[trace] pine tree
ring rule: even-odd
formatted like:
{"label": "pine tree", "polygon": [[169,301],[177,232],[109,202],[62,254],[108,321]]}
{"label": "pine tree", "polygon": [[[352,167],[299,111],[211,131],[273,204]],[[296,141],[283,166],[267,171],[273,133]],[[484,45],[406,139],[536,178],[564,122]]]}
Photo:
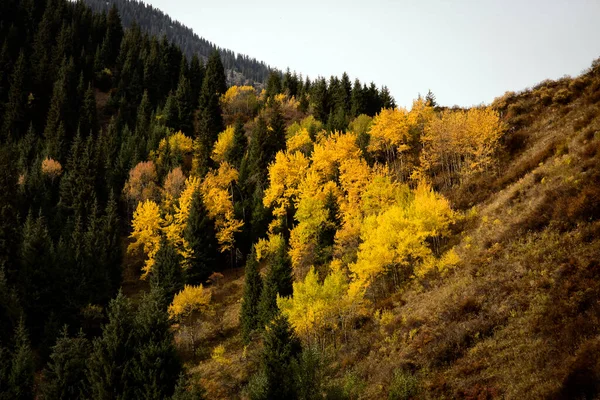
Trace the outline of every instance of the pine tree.
{"label": "pine tree", "polygon": [[173,337],[166,308],[164,306],[164,295],[159,287],[153,287],[149,293],[143,296],[134,321],[134,336],[136,345],[135,354],[131,367],[133,390],[133,398],[162,400],[170,397],[174,392],[176,383],[182,369],[174,344]]}
{"label": "pine tree", "polygon": [[428,92],[425,98],[426,105],[432,107],[437,107],[438,105],[436,101],[436,97],[435,96],[431,90],[428,90]]}
{"label": "pine tree", "polygon": [[160,247],[155,257],[155,261],[152,269],[151,282],[151,287],[161,289],[164,295],[164,303],[165,307],[170,304],[175,294],[183,289],[183,279],[181,266],[182,258],[173,245],[164,237],[161,238]]}
{"label": "pine tree", "polygon": [[226,78],[225,73],[219,52],[215,49],[208,59],[203,84],[200,105],[201,107],[205,107],[209,97],[215,95],[218,97],[225,93],[227,90]]}
{"label": "pine tree", "polygon": [[132,378],[132,365],[136,352],[134,330],[133,311],[130,303],[120,291],[116,298],[109,303],[108,321],[103,328],[102,336],[94,340],[92,352],[88,361],[88,379],[90,383],[90,398],[96,400],[118,399],[122,400],[134,398],[135,383]]}
{"label": "pine tree", "polygon": [[98,133],[97,116],[97,112],[95,96],[94,91],[90,82],[86,91],[85,90],[84,98],[80,113],[79,126],[80,124],[80,130],[85,137],[90,134],[94,135]]}
{"label": "pine tree", "polygon": [[259,265],[256,256],[254,248],[247,259],[245,269],[244,292],[240,319],[240,323],[242,331],[242,336],[245,343],[249,343],[252,331],[258,328],[260,323],[258,306],[260,301],[263,283],[258,269]]}
{"label": "pine tree", "polygon": [[228,154],[227,161],[237,169],[239,169],[243,160],[246,149],[248,145],[248,141],[246,137],[244,128],[243,123],[240,118],[236,122],[234,129],[234,136],[233,145],[231,149]]}
{"label": "pine tree", "polygon": [[262,324],[266,325],[278,314],[277,299],[278,295],[284,297],[291,296],[293,292],[293,274],[291,262],[287,253],[285,241],[282,241],[280,247],[270,261],[269,268],[264,283],[259,305],[259,313]]}
{"label": "pine tree", "polygon": [[16,63],[10,81],[10,88],[8,96],[8,101],[5,107],[4,120],[2,129],[4,140],[14,140],[19,139],[22,134],[24,134],[27,127],[25,116],[26,100],[27,92],[25,87],[26,63],[24,51],[22,49]]}
{"label": "pine tree", "polygon": [[268,326],[265,332],[264,339],[264,347],[261,364],[266,378],[266,398],[276,400],[284,400],[297,398],[295,375],[294,374],[294,365],[298,357],[302,350],[301,344],[294,332],[286,317],[279,313]]}
{"label": "pine tree", "polygon": [[194,54],[190,65],[189,78],[191,92],[190,94],[192,101],[192,109],[196,109],[198,105],[199,98],[205,73],[204,66],[202,62],[199,58],[197,54]]}
{"label": "pine tree", "polygon": [[52,350],[48,364],[43,374],[44,378],[41,390],[44,399],[74,399],[87,398],[88,389],[86,378],[86,363],[92,347],[89,341],[81,331],[77,337],[69,337],[68,332],[65,326],[61,335],[57,340]]}
{"label": "pine tree", "polygon": [[22,318],[15,331],[14,340],[14,349],[12,359],[10,374],[8,376],[8,383],[10,396],[9,398],[17,400],[29,400],[34,398],[33,388],[34,386],[34,370],[33,355],[31,350],[29,338]]}
{"label": "pine tree", "polygon": [[270,73],[267,83],[266,89],[266,93],[267,99],[271,99],[276,95],[282,92],[282,87],[281,76],[280,72],[275,70]]}
{"label": "pine tree", "polygon": [[205,281],[212,272],[218,269],[217,263],[219,255],[218,252],[218,243],[215,237],[215,232],[214,223],[209,217],[200,193],[198,192],[193,195],[193,199],[184,233],[184,237],[193,253],[186,279],[191,284],[198,284]]}
{"label": "pine tree", "polygon": [[389,109],[393,109],[397,107],[395,101],[391,95],[387,86],[383,86],[381,91],[380,94],[380,102],[383,108]]}
{"label": "pine tree", "polygon": [[187,77],[183,74],[181,74],[176,93],[175,94],[175,99],[178,110],[178,122],[179,124],[176,130],[180,130],[188,136],[192,136],[193,132],[193,109],[191,89],[190,83]]}

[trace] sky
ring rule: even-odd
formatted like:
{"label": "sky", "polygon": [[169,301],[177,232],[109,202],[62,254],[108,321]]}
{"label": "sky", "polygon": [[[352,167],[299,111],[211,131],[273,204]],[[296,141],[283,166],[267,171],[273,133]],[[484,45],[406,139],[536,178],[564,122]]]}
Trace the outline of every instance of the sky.
{"label": "sky", "polygon": [[404,1],[380,0],[358,1],[308,0],[289,2],[278,0],[145,0],[190,28],[199,35],[219,46],[253,57],[281,70],[290,69],[309,77],[349,74],[350,78],[388,86],[398,105],[408,107],[419,94],[425,95],[430,88],[440,105],[468,106],[489,102],[508,91],[519,91],[547,79],[557,79],[565,75],[577,76],[600,55],[600,0],[472,0],[420,0]]}

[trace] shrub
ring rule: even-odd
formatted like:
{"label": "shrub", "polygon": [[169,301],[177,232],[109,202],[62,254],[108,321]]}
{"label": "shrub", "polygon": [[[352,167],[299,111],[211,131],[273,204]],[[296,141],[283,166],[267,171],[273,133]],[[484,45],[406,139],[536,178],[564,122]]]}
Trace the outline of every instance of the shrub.
{"label": "shrub", "polygon": [[396,370],[389,389],[388,399],[393,400],[406,400],[414,398],[418,394],[419,386],[419,382],[417,378],[412,374],[408,372],[401,370]]}
{"label": "shrub", "polygon": [[554,103],[563,104],[567,104],[571,101],[572,95],[572,94],[568,89],[564,88],[559,90],[555,93],[555,94],[553,98]]}

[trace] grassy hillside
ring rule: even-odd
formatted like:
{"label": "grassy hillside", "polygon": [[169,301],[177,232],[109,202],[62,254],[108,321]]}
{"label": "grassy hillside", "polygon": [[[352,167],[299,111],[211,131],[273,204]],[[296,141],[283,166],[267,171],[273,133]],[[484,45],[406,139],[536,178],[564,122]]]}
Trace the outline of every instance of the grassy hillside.
{"label": "grassy hillside", "polygon": [[[597,62],[592,69],[579,77],[544,82],[520,93],[508,93],[492,103],[508,126],[494,169],[452,187],[438,186],[462,215],[444,246],[455,247],[461,260],[459,266],[449,272],[413,282],[403,289],[373,304],[374,315],[357,321],[347,341],[327,348],[325,373],[332,393],[345,394],[352,398],[449,398],[487,399],[594,398],[600,393],[600,83],[600,67]],[[209,398],[245,397],[240,391],[257,367],[260,344],[255,341],[245,348],[235,333],[243,284],[239,273],[225,277],[218,285],[214,308],[217,322],[202,329],[204,348],[188,358],[188,365],[201,376]],[[223,356],[216,350],[218,346],[224,346]]]}

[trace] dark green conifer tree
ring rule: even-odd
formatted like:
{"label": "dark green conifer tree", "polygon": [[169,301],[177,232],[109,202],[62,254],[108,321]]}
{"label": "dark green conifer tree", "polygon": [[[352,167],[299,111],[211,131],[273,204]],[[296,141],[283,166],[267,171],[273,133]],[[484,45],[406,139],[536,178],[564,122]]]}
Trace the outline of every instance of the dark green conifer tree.
{"label": "dark green conifer tree", "polygon": [[256,253],[254,248],[247,259],[245,269],[244,292],[240,318],[240,323],[242,331],[242,336],[245,343],[250,343],[251,334],[255,329],[259,328],[260,323],[259,316],[259,304],[263,285],[259,270],[258,262],[256,259]]}
{"label": "dark green conifer tree", "polygon": [[114,399],[123,400],[135,398],[135,391],[136,384],[132,378],[132,371],[133,361],[136,355],[134,320],[134,314],[130,302],[120,291],[116,298],[110,301],[108,315],[108,321],[103,328],[101,337],[95,339],[88,363],[88,371],[87,378],[90,384],[90,398],[96,400],[103,400]]}
{"label": "dark green conifer tree", "polygon": [[14,340],[14,350],[12,356],[11,368],[8,377],[8,398],[18,400],[30,400],[34,398],[34,361],[29,338],[22,318],[15,331]]}
{"label": "dark green conifer tree", "polygon": [[239,118],[236,122],[234,129],[234,137],[233,144],[232,148],[228,154],[227,161],[236,168],[239,169],[240,167],[248,146],[248,141],[246,137],[243,122]]}
{"label": "dark green conifer tree", "polygon": [[186,280],[192,284],[197,284],[205,281],[212,272],[220,269],[218,265],[219,256],[218,249],[218,243],[215,237],[215,232],[214,223],[209,217],[200,192],[194,193],[187,224],[184,233],[184,238],[188,243],[193,252],[190,266],[187,272]]}
{"label": "dark green conifer tree", "polygon": [[136,314],[134,322],[134,337],[136,345],[135,353],[131,368],[133,388],[133,398],[162,400],[172,396],[182,367],[175,348],[167,311],[164,305],[164,294],[159,287],[153,287],[150,292],[143,296]]}
{"label": "dark green conifer tree", "polygon": [[264,347],[261,364],[266,378],[266,398],[276,400],[287,400],[297,398],[296,382],[294,371],[294,366],[302,350],[300,341],[294,332],[286,317],[279,313],[268,326],[264,335]]}
{"label": "dark green conifer tree", "polygon": [[260,321],[263,325],[267,325],[275,316],[278,312],[278,308],[276,300],[278,295],[284,297],[293,295],[293,275],[291,261],[287,253],[285,241],[283,241],[280,247],[269,261],[269,268],[264,283],[259,306]]}
{"label": "dark green conifer tree", "polygon": [[4,108],[4,119],[2,127],[3,137],[4,140],[17,140],[26,133],[27,126],[25,113],[27,100],[27,91],[25,87],[25,76],[27,72],[27,66],[25,56],[25,52],[21,50],[10,79],[10,89],[8,95],[8,101]]}
{"label": "dark green conifer tree", "polygon": [[151,278],[151,286],[161,289],[164,296],[163,302],[165,307],[169,305],[176,294],[183,289],[183,280],[181,264],[182,258],[173,245],[166,238],[162,237],[160,243],[160,247],[155,257],[155,261],[152,269]]}
{"label": "dark green conifer tree", "polygon": [[88,340],[81,331],[77,337],[69,337],[66,325],[53,347],[50,359],[43,373],[41,392],[44,399],[56,399],[75,400],[88,397],[88,389],[86,377],[86,363],[92,348],[89,340]]}

